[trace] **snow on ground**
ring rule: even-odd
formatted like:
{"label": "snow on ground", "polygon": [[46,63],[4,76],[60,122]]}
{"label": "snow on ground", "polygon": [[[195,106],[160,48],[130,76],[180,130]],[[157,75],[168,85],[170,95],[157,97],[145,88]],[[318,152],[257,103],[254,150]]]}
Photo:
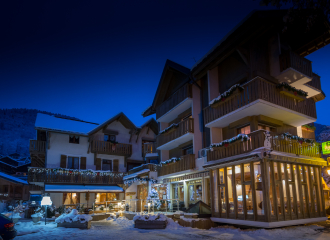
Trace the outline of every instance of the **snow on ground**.
{"label": "snow on ground", "polygon": [[325,228],[317,225],[301,226],[283,228],[267,230],[263,229],[248,229],[244,230],[231,226],[222,226],[208,230],[203,230],[183,227],[179,225],[171,219],[168,219],[169,223],[166,229],[152,230],[134,229],[134,222],[125,218],[121,217],[117,219],[105,220],[96,222],[92,222],[92,227],[87,230],[68,228],[57,228],[55,223],[50,223],[45,226],[42,222],[38,225],[34,225],[32,222],[20,222],[15,227],[18,232],[17,240],[30,239],[45,239],[49,240],[58,239],[89,239],[126,239],[139,240],[150,239],[154,240],[163,239],[211,239],[245,239],[243,240],[258,239],[263,240],[268,239],[272,240],[301,239],[318,239],[316,240],[330,239],[330,232],[325,230]]}

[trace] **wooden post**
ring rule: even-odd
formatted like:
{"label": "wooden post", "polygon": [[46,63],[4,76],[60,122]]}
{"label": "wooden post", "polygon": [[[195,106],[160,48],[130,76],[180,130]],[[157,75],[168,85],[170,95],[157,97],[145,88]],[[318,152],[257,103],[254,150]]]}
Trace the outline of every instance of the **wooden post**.
{"label": "wooden post", "polygon": [[257,213],[256,192],[255,184],[254,167],[254,162],[251,162],[250,165],[251,182],[252,189],[253,203],[253,207],[254,221],[257,221],[258,220]]}
{"label": "wooden post", "polygon": [[269,189],[269,175],[267,169],[267,161],[266,159],[262,159],[261,164],[261,173],[262,179],[263,185],[262,183],[263,191],[263,195],[264,211],[266,222],[270,222],[270,214]]}
{"label": "wooden post", "polygon": [[284,171],[285,183],[286,197],[287,195],[286,199],[288,200],[286,200],[288,212],[291,220],[292,220],[291,207],[291,199],[289,187],[288,178],[287,167],[287,163],[284,163]]}

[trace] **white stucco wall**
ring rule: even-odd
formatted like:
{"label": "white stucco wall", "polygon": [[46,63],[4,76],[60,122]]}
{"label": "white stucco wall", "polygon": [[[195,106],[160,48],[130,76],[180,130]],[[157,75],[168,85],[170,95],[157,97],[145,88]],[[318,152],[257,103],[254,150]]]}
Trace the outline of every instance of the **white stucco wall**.
{"label": "white stucco wall", "polygon": [[50,193],[50,196],[51,200],[56,207],[57,208],[63,205],[63,193]]}

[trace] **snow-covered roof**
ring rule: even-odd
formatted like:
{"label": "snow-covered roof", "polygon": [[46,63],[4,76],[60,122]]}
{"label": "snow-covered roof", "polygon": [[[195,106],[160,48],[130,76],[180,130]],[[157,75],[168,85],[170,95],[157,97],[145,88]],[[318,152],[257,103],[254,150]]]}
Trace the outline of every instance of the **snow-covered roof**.
{"label": "snow-covered roof", "polygon": [[124,192],[123,188],[122,188],[118,186],[112,186],[92,185],[50,185],[46,184],[45,187],[45,192]]}
{"label": "snow-covered roof", "polygon": [[2,172],[0,172],[0,178],[3,178],[7,180],[12,182],[19,183],[23,184],[28,185],[28,182],[20,179],[16,177],[14,177],[10,175],[6,174]]}
{"label": "snow-covered roof", "polygon": [[126,176],[122,179],[125,180],[136,177],[141,174],[146,173],[150,171],[149,169],[144,169],[140,171]]}
{"label": "snow-covered roof", "polygon": [[86,135],[92,130],[98,126],[98,124],[89,123],[81,121],[66,119],[48,115],[40,113],[38,113],[36,118],[35,127],[43,129],[59,131],[73,133],[77,134]]}

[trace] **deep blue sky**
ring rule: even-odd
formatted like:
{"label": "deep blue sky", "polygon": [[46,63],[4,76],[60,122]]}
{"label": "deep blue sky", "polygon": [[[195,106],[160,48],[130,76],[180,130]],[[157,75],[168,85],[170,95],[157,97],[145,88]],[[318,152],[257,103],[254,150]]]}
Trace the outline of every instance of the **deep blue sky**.
{"label": "deep blue sky", "polygon": [[[126,1],[1,1],[0,6],[0,79],[1,83],[0,94],[0,108],[33,108],[76,117],[86,120],[101,123],[122,110],[138,127],[148,119],[141,117],[141,112],[151,104],[166,60],[170,59],[190,68],[199,59],[248,14],[255,9],[271,9],[266,7],[259,7],[259,1],[248,0],[240,1],[182,1],[178,0]],[[330,46],[328,46],[306,57],[313,61],[313,71],[321,75],[323,91],[330,97],[329,66]],[[317,103],[318,123],[329,125],[327,107],[330,98]]]}

